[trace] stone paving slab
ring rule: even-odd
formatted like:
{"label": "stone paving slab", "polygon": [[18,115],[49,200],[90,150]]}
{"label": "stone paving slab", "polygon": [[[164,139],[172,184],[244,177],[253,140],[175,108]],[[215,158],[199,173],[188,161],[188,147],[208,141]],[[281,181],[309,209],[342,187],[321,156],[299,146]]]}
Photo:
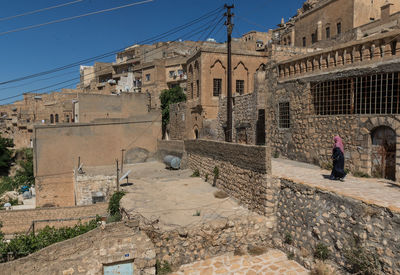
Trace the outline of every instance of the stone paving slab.
{"label": "stone paving slab", "polygon": [[179,270],[171,275],[215,275],[219,274],[252,275],[262,274],[269,275],[304,275],[309,274],[309,271],[296,262],[291,260],[288,260],[286,254],[278,250],[269,250],[267,253],[259,256],[252,256],[248,255],[240,256],[221,256],[181,266]]}
{"label": "stone paving slab", "polygon": [[368,178],[359,178],[347,175],[344,182],[329,180],[330,171],[321,169],[320,167],[305,163],[282,159],[272,159],[272,174],[277,177],[284,178],[300,183],[330,191],[369,203],[388,208],[393,211],[400,212],[400,185],[392,181],[384,179]]}

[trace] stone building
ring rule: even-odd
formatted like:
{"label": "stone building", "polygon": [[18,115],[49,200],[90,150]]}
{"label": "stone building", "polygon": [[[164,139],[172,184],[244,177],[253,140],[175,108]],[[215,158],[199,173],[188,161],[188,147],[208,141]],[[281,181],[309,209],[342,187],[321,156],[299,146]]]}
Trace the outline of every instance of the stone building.
{"label": "stone building", "polygon": [[[226,75],[227,67],[226,44],[210,44],[201,48],[188,59],[186,65],[187,75],[187,98],[186,102],[170,106],[170,113],[169,138],[174,139],[192,139],[200,136],[214,139],[217,137],[216,126],[218,114],[219,100],[227,96],[227,82]],[[265,60],[265,53],[247,49],[248,45],[240,42],[233,43],[232,62],[233,95],[240,95],[248,94],[254,92],[254,75],[256,71]]]}
{"label": "stone building", "polygon": [[399,80],[400,58],[400,48],[399,29],[342,44],[302,56],[290,59],[271,66],[265,81],[267,92],[267,115],[271,116],[274,123],[267,125],[267,133],[274,151],[288,158],[324,165],[331,162],[332,137],[338,134],[343,137],[346,149],[346,167],[352,171],[395,180],[400,179],[400,149],[396,148],[399,141],[400,84]]}
{"label": "stone building", "polygon": [[74,122],[74,100],[77,96],[77,91],[64,89],[63,92],[46,94],[32,93],[25,94],[23,99],[12,104],[4,105],[0,106],[1,120],[1,133],[3,137],[12,138],[14,141],[16,148],[31,147],[33,125],[38,124],[47,124],[70,123]]}
{"label": "stone building", "polygon": [[[272,32],[272,39],[282,45],[290,45],[298,47],[324,47],[356,39],[382,31],[382,27],[386,30],[394,27],[398,23],[389,22],[390,15],[394,14],[398,16],[400,9],[400,4],[398,1],[378,0],[371,1],[361,0],[309,0],[304,3],[302,8],[298,10],[297,14],[287,22],[282,21],[279,28]],[[381,27],[374,29],[378,24]]]}

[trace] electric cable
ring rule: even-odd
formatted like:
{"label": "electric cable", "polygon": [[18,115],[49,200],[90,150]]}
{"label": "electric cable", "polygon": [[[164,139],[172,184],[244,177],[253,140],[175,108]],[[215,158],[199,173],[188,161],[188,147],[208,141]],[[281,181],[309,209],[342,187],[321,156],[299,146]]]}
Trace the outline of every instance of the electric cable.
{"label": "electric cable", "polygon": [[85,0],[77,0],[73,1],[57,5],[44,8],[26,12],[24,13],[11,16],[5,17],[0,18],[0,21],[4,21],[9,20],[16,18],[34,14],[39,13],[45,11],[54,9],[70,5],[84,1]]}

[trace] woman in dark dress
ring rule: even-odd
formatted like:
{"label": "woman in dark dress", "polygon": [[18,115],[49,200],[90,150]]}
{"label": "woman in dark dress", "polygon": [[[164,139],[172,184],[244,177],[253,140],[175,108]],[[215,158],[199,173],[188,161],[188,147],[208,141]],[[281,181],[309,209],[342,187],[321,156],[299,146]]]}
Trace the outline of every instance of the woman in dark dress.
{"label": "woman in dark dress", "polygon": [[332,155],[333,163],[333,168],[330,177],[331,180],[343,180],[346,175],[346,174],[344,170],[344,148],[342,140],[339,136],[335,136],[334,139],[334,143]]}

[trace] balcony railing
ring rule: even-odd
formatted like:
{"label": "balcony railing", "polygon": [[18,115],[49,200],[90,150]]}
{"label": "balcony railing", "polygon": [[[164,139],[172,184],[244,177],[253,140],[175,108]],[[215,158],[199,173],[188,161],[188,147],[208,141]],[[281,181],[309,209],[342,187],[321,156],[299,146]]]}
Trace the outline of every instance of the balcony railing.
{"label": "balcony railing", "polygon": [[376,35],[363,39],[342,44],[328,49],[305,55],[284,61],[278,64],[278,72],[280,81],[287,80],[310,75],[342,69],[356,65],[366,65],[389,60],[400,58],[400,29],[392,32]]}

